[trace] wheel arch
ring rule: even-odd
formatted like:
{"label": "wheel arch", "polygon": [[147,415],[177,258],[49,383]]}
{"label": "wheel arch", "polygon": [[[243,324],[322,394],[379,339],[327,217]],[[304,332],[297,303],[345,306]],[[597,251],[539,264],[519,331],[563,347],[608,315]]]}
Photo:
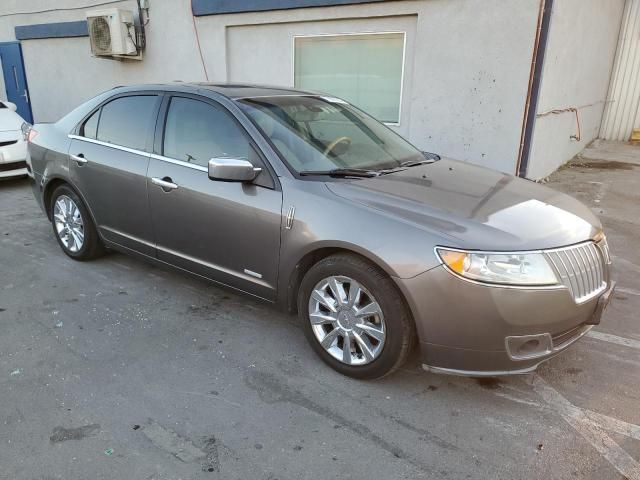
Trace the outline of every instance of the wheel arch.
{"label": "wheel arch", "polygon": [[42,195],[43,199],[43,205],[48,219],[51,220],[51,203],[53,192],[60,186],[65,184],[70,186],[73,190],[77,192],[77,191],[69,182],[64,179],[60,177],[54,177],[50,178],[44,186]]}
{"label": "wheel arch", "polygon": [[[390,277],[397,276],[393,268],[376,255],[356,245],[337,243],[322,243],[313,246],[300,257],[288,274],[286,278],[286,295],[284,298],[285,306],[288,312],[293,313],[297,313],[297,300],[299,288],[304,277],[311,267],[323,259],[335,254],[343,253],[353,255],[361,258],[377,267]],[[398,289],[399,294],[402,296],[404,302],[409,305],[402,291]]]}
{"label": "wheel arch", "polygon": [[99,236],[102,240],[95,217],[91,208],[81,191],[70,181],[66,178],[59,176],[53,176],[48,179],[43,188],[43,205],[48,219],[51,220],[51,202],[53,193],[60,185],[66,185],[74,191],[79,196],[88,212]]}

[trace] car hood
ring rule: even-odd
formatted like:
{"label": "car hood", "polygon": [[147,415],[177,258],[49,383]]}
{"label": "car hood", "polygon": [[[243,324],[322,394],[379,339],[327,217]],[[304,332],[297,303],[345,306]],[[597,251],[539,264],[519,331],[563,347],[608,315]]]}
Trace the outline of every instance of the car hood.
{"label": "car hood", "polygon": [[22,125],[24,121],[20,116],[8,108],[0,108],[0,131],[13,131],[20,130]]}
{"label": "car hood", "polygon": [[418,166],[378,177],[346,181],[328,182],[327,187],[336,195],[364,205],[435,234],[444,245],[461,248],[491,250],[533,250],[560,247],[591,239],[601,231],[601,224],[592,212],[576,199],[533,182],[474,165],[448,159],[443,159],[435,163]]}

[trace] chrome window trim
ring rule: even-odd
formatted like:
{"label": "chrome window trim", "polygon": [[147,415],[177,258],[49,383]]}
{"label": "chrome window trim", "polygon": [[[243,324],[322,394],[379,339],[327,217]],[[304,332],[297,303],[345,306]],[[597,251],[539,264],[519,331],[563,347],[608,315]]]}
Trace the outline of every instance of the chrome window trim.
{"label": "chrome window trim", "polygon": [[149,157],[155,159],[201,171],[208,172],[207,167],[186,162],[143,151],[123,146],[81,136],[69,133],[68,138],[87,142],[103,146],[112,148],[130,153],[136,154]]}
{"label": "chrome window trim", "polygon": [[87,142],[116,149],[130,153],[135,154],[147,156],[151,154],[148,152],[132,148],[106,142],[77,135],[73,134],[69,134],[68,138]]}
{"label": "chrome window trim", "polygon": [[151,158],[169,163],[190,168],[196,170],[206,172],[208,173],[208,168],[203,166],[182,161],[156,154],[150,154]]}

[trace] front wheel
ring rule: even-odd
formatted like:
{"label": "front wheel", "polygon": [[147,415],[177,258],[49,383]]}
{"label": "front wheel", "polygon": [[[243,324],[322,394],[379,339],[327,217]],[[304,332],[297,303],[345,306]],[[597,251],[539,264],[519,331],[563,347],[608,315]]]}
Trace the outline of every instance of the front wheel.
{"label": "front wheel", "polygon": [[348,254],[337,254],[323,259],[311,268],[304,277],[298,294],[298,312],[308,341],[323,361],[342,374],[361,379],[373,379],[387,375],[401,366],[407,359],[415,338],[415,328],[410,313],[394,283],[384,272],[360,257]]}

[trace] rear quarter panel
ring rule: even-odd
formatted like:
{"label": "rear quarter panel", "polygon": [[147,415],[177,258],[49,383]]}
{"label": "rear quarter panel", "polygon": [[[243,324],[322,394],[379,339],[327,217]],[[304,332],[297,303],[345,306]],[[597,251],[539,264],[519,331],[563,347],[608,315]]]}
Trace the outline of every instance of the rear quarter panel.
{"label": "rear quarter panel", "polygon": [[44,199],[44,195],[47,185],[52,181],[56,179],[61,179],[69,183],[69,161],[68,152],[70,141],[66,133],[57,128],[55,124],[37,124],[33,127],[38,133],[31,143],[29,143],[27,161],[30,166],[34,182],[34,193],[41,207],[45,210]]}
{"label": "rear quarter panel", "polygon": [[89,113],[103,100],[114,93],[114,91],[107,91],[82,104],[55,123],[38,123],[33,126],[37,134],[28,147],[27,161],[32,173],[34,193],[37,200],[44,209],[43,198],[47,185],[56,179],[61,179],[73,185],[69,175],[69,163],[68,152],[71,140],[68,136],[80,121]]}

